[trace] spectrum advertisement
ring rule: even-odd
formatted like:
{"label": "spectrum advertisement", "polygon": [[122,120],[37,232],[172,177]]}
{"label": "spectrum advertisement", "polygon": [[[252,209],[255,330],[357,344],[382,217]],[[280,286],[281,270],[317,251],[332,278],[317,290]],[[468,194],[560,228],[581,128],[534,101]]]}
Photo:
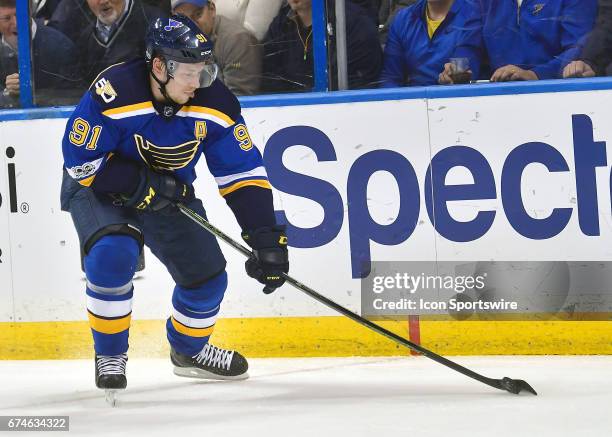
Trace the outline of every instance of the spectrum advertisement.
{"label": "spectrum advertisement", "polygon": [[[277,218],[288,226],[292,276],[358,313],[363,305],[361,279],[370,277],[376,262],[459,262],[604,262],[612,260],[611,169],[609,107],[612,91],[576,92],[438,99],[415,99],[244,109],[244,115],[254,143],[262,152],[274,193]],[[84,295],[77,240],[68,214],[59,211],[59,186],[62,165],[60,143],[66,119],[0,122],[0,315],[2,321],[81,320],[85,317],[81,301]],[[242,256],[222,247],[228,261],[229,287],[223,310],[224,317],[307,316],[330,315],[330,311],[285,286],[274,295],[262,297],[258,285],[244,274]],[[165,269],[146,251],[146,267],[135,284],[134,317],[164,318],[173,286]],[[195,187],[213,222],[238,240],[240,231],[202,161]],[[32,232],[33,228],[44,231],[44,239]],[[568,294],[583,292],[569,287]]]}

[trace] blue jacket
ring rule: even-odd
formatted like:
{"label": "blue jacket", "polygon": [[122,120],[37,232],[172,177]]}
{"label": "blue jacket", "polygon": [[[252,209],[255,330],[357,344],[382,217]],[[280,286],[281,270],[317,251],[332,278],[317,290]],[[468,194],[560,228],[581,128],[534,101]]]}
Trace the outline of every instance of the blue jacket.
{"label": "blue jacket", "polygon": [[517,0],[483,0],[484,26],[483,35],[492,70],[509,64],[513,64],[535,72],[540,79],[559,78],[565,65],[577,58],[586,37],[593,28],[595,22],[597,9],[597,0],[524,0],[519,10]]}
{"label": "blue jacket", "polygon": [[428,35],[426,17],[427,0],[419,0],[418,2],[400,11],[396,16],[391,25],[384,53],[384,63],[381,81],[381,87],[394,87],[408,85],[428,85],[437,84],[439,75],[451,57],[468,57],[474,79],[478,77],[483,46],[481,33],[482,29],[480,6],[475,0],[455,0],[446,18],[430,39]]}

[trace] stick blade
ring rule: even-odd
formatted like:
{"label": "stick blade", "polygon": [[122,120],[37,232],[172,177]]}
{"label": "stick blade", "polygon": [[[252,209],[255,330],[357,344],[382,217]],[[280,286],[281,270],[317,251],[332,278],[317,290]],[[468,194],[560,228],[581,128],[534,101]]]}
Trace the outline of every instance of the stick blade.
{"label": "stick blade", "polygon": [[537,396],[537,392],[524,380],[516,380],[506,377],[501,380],[497,380],[499,381],[499,388],[507,391],[514,394],[519,394],[524,391],[532,394]]}

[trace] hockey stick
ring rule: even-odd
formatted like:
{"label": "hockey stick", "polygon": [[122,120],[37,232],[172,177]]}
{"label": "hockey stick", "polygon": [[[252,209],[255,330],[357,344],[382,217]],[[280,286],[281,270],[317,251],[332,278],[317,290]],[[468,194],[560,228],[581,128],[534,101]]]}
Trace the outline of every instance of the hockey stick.
{"label": "hockey stick", "polygon": [[[500,379],[488,378],[437,354],[398,335],[356,314],[322,295],[288,275],[283,273],[285,280],[299,290],[325,305],[331,308],[354,321],[392,340],[397,343],[421,354],[441,364],[467,376],[497,389],[506,391],[515,394],[525,391],[537,395],[536,391],[524,380],[517,380],[506,377]],[[252,256],[252,252],[247,248],[234,240],[194,211],[179,203],[177,206],[183,214],[202,227],[231,246],[244,255],[248,257]]]}

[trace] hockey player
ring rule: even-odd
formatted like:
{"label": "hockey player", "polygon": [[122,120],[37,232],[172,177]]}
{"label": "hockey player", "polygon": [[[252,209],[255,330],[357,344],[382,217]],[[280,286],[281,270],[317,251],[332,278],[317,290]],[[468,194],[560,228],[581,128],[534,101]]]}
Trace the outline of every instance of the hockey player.
{"label": "hockey player", "polygon": [[133,290],[132,280],[143,243],[165,265],[176,284],[172,299],[172,314],[166,325],[175,375],[219,379],[242,379],[247,377],[247,360],[238,352],[215,347],[209,341],[227,285],[226,263],[215,238],[182,215],[174,205],[179,201],[205,217],[205,210],[193,190],[196,163],[203,154],[223,196],[243,230],[243,237],[254,251],[254,256],[246,262],[246,272],[272,290],[284,284],[281,272],[288,272],[287,241],[283,227],[276,224],[270,187],[260,153],[251,140],[237,98],[216,78],[217,70],[210,41],[190,19],[176,14],[169,19],[158,19],[150,26],[146,38],[146,59],[115,65],[100,73],[69,119],[63,140],[64,172],[61,195],[62,209],[70,212],[80,240],[86,277],[87,309],[95,346],[95,379],[97,387],[105,389],[123,389],[128,384],[125,376]]}

